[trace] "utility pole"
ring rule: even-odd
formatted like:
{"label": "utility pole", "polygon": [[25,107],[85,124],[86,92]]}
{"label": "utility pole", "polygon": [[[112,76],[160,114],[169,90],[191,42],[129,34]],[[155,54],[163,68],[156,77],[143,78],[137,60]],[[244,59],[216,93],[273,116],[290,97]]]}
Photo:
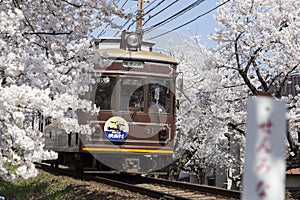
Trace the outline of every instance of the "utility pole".
{"label": "utility pole", "polygon": [[144,7],[145,0],[138,0],[138,11],[137,18],[136,29],[138,32],[142,32],[143,21]]}

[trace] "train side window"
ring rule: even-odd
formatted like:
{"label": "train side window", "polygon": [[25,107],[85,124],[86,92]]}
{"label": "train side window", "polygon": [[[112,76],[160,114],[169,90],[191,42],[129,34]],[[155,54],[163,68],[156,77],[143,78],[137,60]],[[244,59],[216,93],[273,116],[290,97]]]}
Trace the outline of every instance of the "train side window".
{"label": "train side window", "polygon": [[149,107],[149,111],[153,110],[164,113],[170,113],[171,93],[170,86],[170,82],[169,80],[157,79],[153,79],[149,81],[149,98],[148,96],[149,101],[148,105]]}
{"label": "train side window", "polygon": [[117,82],[117,78],[112,76],[103,76],[98,80],[95,96],[95,103],[98,108],[99,106],[101,110],[112,110],[116,108],[116,105],[115,90]]}
{"label": "train side window", "polygon": [[120,110],[143,111],[144,111],[144,90],[145,80],[141,78],[131,77],[122,77],[121,82],[121,86],[120,105]]}

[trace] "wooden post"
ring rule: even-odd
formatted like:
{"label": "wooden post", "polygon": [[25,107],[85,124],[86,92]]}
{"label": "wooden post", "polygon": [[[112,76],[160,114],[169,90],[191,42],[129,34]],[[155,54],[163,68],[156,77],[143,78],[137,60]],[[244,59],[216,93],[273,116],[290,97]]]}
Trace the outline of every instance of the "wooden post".
{"label": "wooden post", "polygon": [[144,0],[138,0],[138,12],[137,17],[136,30],[141,32],[142,30],[143,22],[144,6]]}

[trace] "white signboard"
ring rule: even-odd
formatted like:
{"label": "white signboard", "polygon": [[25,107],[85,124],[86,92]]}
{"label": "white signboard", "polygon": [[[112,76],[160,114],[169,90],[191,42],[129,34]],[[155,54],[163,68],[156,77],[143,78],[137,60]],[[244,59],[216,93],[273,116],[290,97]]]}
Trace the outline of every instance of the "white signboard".
{"label": "white signboard", "polygon": [[130,61],[125,60],[124,59],[123,64],[124,67],[139,68],[144,68],[144,62],[140,61]]}
{"label": "white signboard", "polygon": [[260,97],[253,97],[249,99],[247,107],[246,156],[243,180],[243,189],[242,200],[284,200],[285,190],[285,148],[284,144],[286,132],[286,123],[285,114],[286,110],[285,103],[281,101],[275,100],[270,97],[258,96]]}

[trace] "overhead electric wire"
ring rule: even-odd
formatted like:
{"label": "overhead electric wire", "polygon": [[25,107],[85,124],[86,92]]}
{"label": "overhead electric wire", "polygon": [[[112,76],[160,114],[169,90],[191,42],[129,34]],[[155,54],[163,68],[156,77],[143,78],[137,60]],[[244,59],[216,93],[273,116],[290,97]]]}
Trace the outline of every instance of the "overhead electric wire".
{"label": "overhead electric wire", "polygon": [[129,19],[121,26],[123,27],[120,27],[119,31],[116,32],[114,36],[115,37],[121,32],[124,27],[128,24],[131,19]]}
{"label": "overhead electric wire", "polygon": [[[157,5],[154,6],[156,7],[153,7],[147,11],[144,15],[146,15],[151,12],[151,11],[155,9],[164,2],[165,2],[165,0],[161,0]],[[148,5],[147,7],[144,9],[147,9]],[[155,2],[154,0],[153,2]]]}
{"label": "overhead electric wire", "polygon": [[202,14],[197,16],[197,17],[177,27],[163,33],[147,39],[148,40],[154,39],[156,38],[164,35],[171,32],[183,27],[191,23],[204,16],[220,7],[229,2],[231,0],[226,0],[228,1],[224,2],[221,4],[217,6]]}
{"label": "overhead electric wire", "polygon": [[146,9],[151,6],[151,5],[157,1],[158,0],[153,0],[152,2],[148,4],[145,8]]}
{"label": "overhead electric wire", "polygon": [[169,8],[173,5],[179,1],[180,0],[174,0],[173,2],[169,4],[164,8],[162,9],[158,12],[153,15],[150,15],[152,16],[148,18],[143,24],[144,25],[153,18],[164,11]]}
{"label": "overhead electric wire", "polygon": [[132,19],[130,18],[119,28],[119,32],[118,30],[113,37],[116,37],[123,29],[130,21]]}
{"label": "overhead electric wire", "polygon": [[[142,18],[143,17],[156,8],[166,0],[161,0],[156,6],[152,8],[144,14],[143,14]],[[138,19],[135,19],[127,28],[128,31],[132,25],[138,21]],[[157,0],[153,1],[152,3],[156,1]]]}
{"label": "overhead electric wire", "polygon": [[166,24],[167,23],[168,23],[181,15],[182,15],[192,9],[199,5],[201,3],[205,1],[206,0],[198,0],[196,1],[190,5],[178,12],[166,19],[144,30],[146,31],[143,32],[149,32],[157,28]]}
{"label": "overhead electric wire", "polygon": [[[132,19],[128,19],[120,28],[120,30],[115,33],[114,37],[116,37],[122,30],[130,21]],[[155,1],[158,1],[156,0],[155,0],[151,2],[145,9],[152,5]],[[137,19],[133,21],[133,23],[128,26],[127,31],[129,28],[129,27],[133,25],[137,20]],[[137,12],[138,11],[134,12],[137,13]]]}
{"label": "overhead electric wire", "polygon": [[126,2],[120,7],[122,8],[127,4],[128,0],[124,1]]}

